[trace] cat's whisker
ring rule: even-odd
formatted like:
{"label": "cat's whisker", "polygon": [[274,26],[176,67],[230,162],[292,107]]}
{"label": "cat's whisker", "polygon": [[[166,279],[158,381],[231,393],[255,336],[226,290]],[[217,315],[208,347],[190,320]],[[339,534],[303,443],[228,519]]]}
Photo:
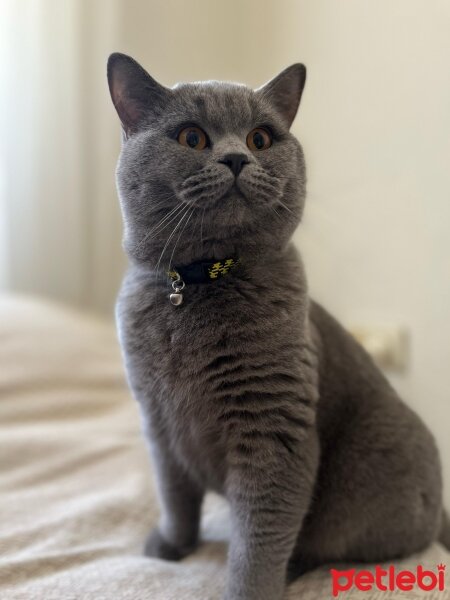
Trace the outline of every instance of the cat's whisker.
{"label": "cat's whisker", "polygon": [[280,204],[283,208],[287,210],[292,214],[295,216],[296,216],[294,212],[286,205],[279,199],[277,200],[278,204]]}
{"label": "cat's whisker", "polygon": [[176,240],[169,260],[169,264],[168,268],[170,271],[172,267],[172,263],[175,251],[182,234],[189,222],[194,212],[194,208],[192,208],[187,219],[184,224],[180,231]]}
{"label": "cat's whisker", "polygon": [[180,213],[182,208],[187,205],[183,202],[179,205],[169,213],[148,233],[151,235],[153,235],[158,232],[159,233],[165,229]]}
{"label": "cat's whisker", "polygon": [[157,212],[162,209],[168,210],[166,209],[170,208],[170,204],[169,202],[174,198],[179,198],[175,195],[171,196],[169,196],[165,198],[163,198],[160,202],[156,203],[152,203],[151,208],[153,212]]}
{"label": "cat's whisker", "polygon": [[280,220],[281,219],[282,219],[281,215],[279,214],[273,206],[270,206],[270,207]]}
{"label": "cat's whisker", "polygon": [[[158,278],[159,268],[161,261],[166,250],[172,238],[175,234],[178,228],[181,224],[188,213],[191,207],[188,205],[182,215],[178,222],[175,226],[172,232],[166,242],[160,255],[156,265],[156,279]],[[178,215],[179,216],[180,212]]]}
{"label": "cat's whisker", "polygon": [[200,236],[201,244],[203,247],[203,224],[206,208],[205,206],[203,209],[201,220],[200,229]]}
{"label": "cat's whisker", "polygon": [[[137,252],[141,247],[149,238],[151,236],[158,232],[159,233],[165,229],[180,213],[185,203],[181,203],[169,212],[157,225],[147,232],[136,248]],[[166,220],[167,222],[161,228],[161,226]]]}

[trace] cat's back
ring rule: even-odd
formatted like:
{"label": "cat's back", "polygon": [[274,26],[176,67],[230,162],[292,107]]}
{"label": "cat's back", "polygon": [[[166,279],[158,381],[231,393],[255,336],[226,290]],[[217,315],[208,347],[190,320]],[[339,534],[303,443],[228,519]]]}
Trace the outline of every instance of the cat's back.
{"label": "cat's back", "polygon": [[388,412],[394,409],[408,410],[395,391],[368,353],[338,321],[324,308],[317,302],[311,301],[309,315],[318,355],[319,396],[320,394],[319,415],[325,426],[337,426],[341,420],[347,423],[363,415],[378,411],[382,408]]}
{"label": "cat's back", "polygon": [[[430,471],[426,464],[435,466],[437,453],[433,436],[420,418],[400,397],[366,351],[319,303],[311,302],[310,309],[310,319],[315,329],[319,356],[319,381],[318,428],[324,452],[329,446],[334,453],[338,447],[347,445],[359,448],[358,454],[385,452],[388,447],[395,455],[407,457]],[[393,456],[391,463],[395,464],[397,459]]]}

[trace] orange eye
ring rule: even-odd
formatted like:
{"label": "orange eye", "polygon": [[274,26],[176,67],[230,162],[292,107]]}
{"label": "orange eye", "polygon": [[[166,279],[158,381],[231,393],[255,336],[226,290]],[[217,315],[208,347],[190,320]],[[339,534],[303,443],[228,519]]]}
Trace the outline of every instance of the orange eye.
{"label": "orange eye", "polygon": [[207,138],[205,133],[198,127],[193,126],[189,126],[182,129],[177,138],[178,142],[182,145],[196,150],[202,150],[206,147],[207,143]]}
{"label": "orange eye", "polygon": [[248,134],[246,139],[247,145],[252,151],[257,151],[264,150],[270,147],[272,143],[272,137],[266,129],[262,128],[255,128]]}

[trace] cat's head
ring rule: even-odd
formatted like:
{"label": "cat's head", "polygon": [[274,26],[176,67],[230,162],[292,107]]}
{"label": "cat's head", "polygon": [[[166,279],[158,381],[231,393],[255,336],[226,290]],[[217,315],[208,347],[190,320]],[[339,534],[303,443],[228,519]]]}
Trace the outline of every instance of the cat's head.
{"label": "cat's head", "polygon": [[185,264],[201,259],[240,256],[284,248],[301,218],[305,194],[305,165],[301,146],[289,130],[298,108],[306,77],[306,68],[299,64],[292,65],[259,89],[253,90],[240,84],[211,81],[179,84],[172,88],[163,87],[130,57],[117,53],[110,56],[108,64],[108,79],[111,95],[123,127],[123,145],[117,169],[117,182],[125,226],[124,247],[131,258],[163,266]]}

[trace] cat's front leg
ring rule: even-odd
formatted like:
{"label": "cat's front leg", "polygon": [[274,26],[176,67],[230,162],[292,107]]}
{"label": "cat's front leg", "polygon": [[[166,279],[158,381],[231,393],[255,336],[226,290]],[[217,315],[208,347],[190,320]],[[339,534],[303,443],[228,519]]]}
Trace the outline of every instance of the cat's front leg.
{"label": "cat's front leg", "polygon": [[228,561],[228,577],[224,600],[281,600],[286,584],[287,566],[305,515],[310,503],[318,465],[318,442],[316,432],[312,430],[299,446],[291,445],[287,446],[281,441],[266,448],[264,457],[257,449],[253,454],[247,447],[245,461],[243,457],[230,469],[227,492],[231,505],[232,528]]}
{"label": "cat's front leg", "polygon": [[161,507],[161,516],[158,526],[150,532],[145,545],[145,554],[150,557],[156,557],[168,560],[179,560],[189,554],[197,547],[201,509],[204,491],[191,477],[171,453],[169,446],[160,439],[153,439],[151,443],[151,453],[155,469]]}

